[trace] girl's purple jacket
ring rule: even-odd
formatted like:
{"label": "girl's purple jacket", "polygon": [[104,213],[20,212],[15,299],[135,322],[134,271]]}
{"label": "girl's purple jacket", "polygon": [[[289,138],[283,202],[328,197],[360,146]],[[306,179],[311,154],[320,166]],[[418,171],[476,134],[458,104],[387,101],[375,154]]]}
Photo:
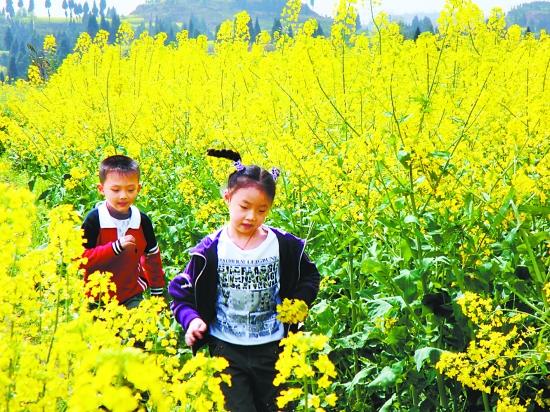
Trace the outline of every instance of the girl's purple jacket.
{"label": "girl's purple jacket", "polygon": [[[199,317],[208,325],[214,319],[217,294],[218,275],[217,270],[218,265],[217,244],[222,228],[216,232],[206,237],[196,246],[190,250],[191,259],[184,272],[176,275],[169,285],[168,291],[172,298],[171,307],[175,318],[186,330],[192,320]],[[310,307],[316,296],[319,288],[320,274],[314,263],[310,261],[305,252],[305,241],[295,236],[275,228],[270,228],[278,237],[280,258],[280,295],[281,301],[286,298],[291,299],[301,299]],[[207,342],[203,339],[195,344],[193,348],[195,351]],[[285,325],[285,334],[289,332],[289,325]],[[297,329],[297,325],[293,325],[293,330]]]}

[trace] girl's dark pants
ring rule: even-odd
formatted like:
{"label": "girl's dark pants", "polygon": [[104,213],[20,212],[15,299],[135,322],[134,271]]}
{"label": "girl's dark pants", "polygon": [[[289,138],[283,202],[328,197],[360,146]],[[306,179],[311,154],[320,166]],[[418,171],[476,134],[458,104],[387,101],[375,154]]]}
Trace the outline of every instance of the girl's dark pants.
{"label": "girl's dark pants", "polygon": [[224,357],[229,363],[229,367],[220,372],[231,376],[231,387],[222,382],[221,387],[225,397],[225,409],[231,412],[268,412],[277,411],[276,398],[283,387],[274,387],[273,381],[277,373],[275,365],[282,348],[278,345],[280,341],[259,345],[247,346],[231,344],[220,340],[210,336],[209,347],[211,356]]}

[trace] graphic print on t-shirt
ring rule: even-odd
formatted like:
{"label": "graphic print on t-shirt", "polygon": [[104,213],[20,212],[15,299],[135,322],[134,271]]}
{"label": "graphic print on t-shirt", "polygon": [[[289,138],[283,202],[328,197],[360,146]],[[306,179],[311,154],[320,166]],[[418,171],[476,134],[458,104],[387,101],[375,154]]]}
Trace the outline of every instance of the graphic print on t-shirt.
{"label": "graphic print on t-shirt", "polygon": [[216,326],[221,333],[233,335],[237,338],[258,338],[267,337],[274,334],[279,330],[280,324],[276,319],[276,312],[278,285],[278,274],[279,260],[277,255],[273,257],[255,260],[249,260],[219,259],[218,264],[218,274],[219,278]]}

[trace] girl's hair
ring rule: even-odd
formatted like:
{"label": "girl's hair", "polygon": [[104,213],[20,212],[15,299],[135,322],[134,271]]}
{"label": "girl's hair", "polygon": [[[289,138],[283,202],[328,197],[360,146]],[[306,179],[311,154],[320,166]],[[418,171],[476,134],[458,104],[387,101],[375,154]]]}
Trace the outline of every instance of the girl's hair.
{"label": "girl's hair", "polygon": [[110,173],[117,173],[125,175],[132,174],[136,174],[139,181],[140,173],[140,169],[138,163],[133,159],[123,155],[113,155],[105,159],[100,163],[99,174],[100,183],[103,184]]}
{"label": "girl's hair", "polygon": [[209,156],[227,159],[233,161],[233,165],[237,169],[228,176],[227,188],[231,193],[239,189],[252,186],[256,186],[266,194],[271,202],[274,200],[276,191],[276,180],[279,174],[279,170],[275,168],[270,172],[258,166],[254,165],[244,166],[241,161],[241,155],[235,151],[225,149],[221,150],[213,149],[208,149],[207,154]]}

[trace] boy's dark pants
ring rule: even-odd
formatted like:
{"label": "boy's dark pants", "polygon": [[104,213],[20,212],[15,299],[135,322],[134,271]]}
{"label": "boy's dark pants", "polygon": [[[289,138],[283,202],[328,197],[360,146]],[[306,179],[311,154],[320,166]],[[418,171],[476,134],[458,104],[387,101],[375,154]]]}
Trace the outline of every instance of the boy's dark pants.
{"label": "boy's dark pants", "polygon": [[211,355],[225,358],[229,363],[229,367],[220,372],[230,375],[232,384],[230,387],[222,381],[221,388],[225,397],[225,409],[231,412],[268,412],[277,411],[276,398],[282,388],[273,386],[273,381],[277,373],[275,364],[282,349],[279,345],[279,341],[260,345],[248,346],[230,344],[210,336],[209,346]]}

